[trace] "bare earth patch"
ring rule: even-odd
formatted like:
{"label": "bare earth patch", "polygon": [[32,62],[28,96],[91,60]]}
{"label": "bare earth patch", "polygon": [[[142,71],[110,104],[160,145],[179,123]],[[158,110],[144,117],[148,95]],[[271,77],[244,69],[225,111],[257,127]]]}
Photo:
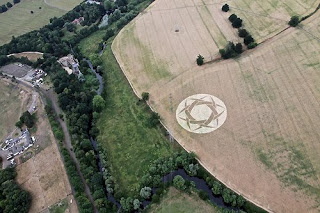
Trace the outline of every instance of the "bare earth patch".
{"label": "bare earth patch", "polygon": [[[320,210],[320,135],[318,130],[320,125],[320,82],[319,65],[320,43],[319,12],[303,23],[301,28],[291,28],[258,46],[256,49],[248,51],[235,60],[227,60],[213,63],[198,67],[195,62],[196,56],[201,53],[207,61],[215,57],[219,49],[226,41],[235,39],[234,30],[227,19],[228,15],[222,13],[220,9],[223,3],[213,3],[203,6],[203,1],[160,0],[155,2],[142,14],[122,30],[113,43],[112,48],[121,67],[138,95],[144,92],[150,92],[150,104],[161,116],[164,123],[182,146],[188,150],[195,152],[204,166],[215,176],[234,190],[271,211],[280,212],[316,212]],[[228,109],[228,116],[224,124],[216,131],[206,134],[196,134],[188,132],[177,123],[175,111],[182,100],[195,94],[208,94],[218,97],[223,101]],[[295,10],[302,5],[296,0],[297,5],[293,3],[279,6],[274,16],[280,18],[281,11]],[[261,35],[261,39],[272,37],[274,25],[270,25],[270,32]],[[304,11],[310,11],[315,2],[310,0]],[[253,33],[258,25],[254,23],[246,29]],[[251,16],[248,11],[247,19],[254,19],[256,14]],[[290,17],[291,12],[287,12],[284,18]],[[253,7],[259,7],[257,2]],[[271,8],[267,13],[273,13]],[[180,32],[174,32],[177,27]]]}

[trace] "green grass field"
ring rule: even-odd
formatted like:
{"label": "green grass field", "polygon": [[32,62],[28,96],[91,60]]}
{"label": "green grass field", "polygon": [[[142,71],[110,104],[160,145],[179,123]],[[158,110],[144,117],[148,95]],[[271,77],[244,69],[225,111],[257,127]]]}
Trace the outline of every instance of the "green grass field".
{"label": "green grass field", "polygon": [[152,204],[149,210],[145,212],[152,213],[216,213],[220,211],[215,207],[209,203],[202,200],[195,194],[193,194],[189,195],[178,190],[172,187],[173,188],[170,188],[168,192],[161,201],[160,204]]}
{"label": "green grass field", "polygon": [[0,145],[3,141],[8,135],[10,133],[16,128],[15,124],[19,119],[20,113],[21,113],[22,103],[19,93],[20,93],[20,90],[18,89],[13,85],[9,84],[9,85],[2,80],[0,80],[0,104],[1,108],[0,113]]}
{"label": "green grass field", "polygon": [[[111,48],[110,41],[102,57],[103,62],[105,85],[103,96],[106,101],[106,108],[102,113],[98,125],[100,130],[100,134],[97,142],[101,143],[107,153],[110,162],[112,173],[116,183],[120,186],[118,190],[127,195],[131,195],[138,189],[140,180],[149,163],[158,158],[163,156],[167,156],[174,151],[174,147],[170,145],[160,129],[148,127],[148,120],[150,113],[147,106],[142,103],[138,103],[138,99],[134,94],[113,55]],[[95,52],[97,45],[102,39],[105,31],[99,31],[81,42],[80,48],[84,54],[92,52]]]}
{"label": "green grass field", "polygon": [[[66,11],[70,10],[81,2],[80,0],[70,0],[66,1],[60,0],[24,0],[15,5],[5,13],[0,14],[0,45],[4,44],[10,41],[13,36],[18,36],[24,34],[33,30],[36,30],[45,25],[49,23],[49,19],[53,17],[59,17],[66,13]],[[6,0],[0,0],[0,5],[1,5],[9,1]],[[30,11],[34,12],[32,15]],[[66,9],[60,9],[64,7]]]}

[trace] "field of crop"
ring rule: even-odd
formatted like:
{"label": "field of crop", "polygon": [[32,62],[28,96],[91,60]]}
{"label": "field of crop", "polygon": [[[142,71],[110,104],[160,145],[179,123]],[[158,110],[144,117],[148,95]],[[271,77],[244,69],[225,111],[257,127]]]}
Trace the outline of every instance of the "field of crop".
{"label": "field of crop", "polygon": [[[143,173],[148,167],[150,162],[164,156],[168,156],[175,149],[161,133],[157,128],[149,127],[148,120],[151,114],[144,103],[138,103],[138,99],[132,91],[126,79],[116,61],[110,47],[112,43],[108,43],[107,47],[101,58],[103,62],[105,85],[103,96],[106,101],[106,108],[102,113],[98,125],[100,132],[98,142],[103,146],[107,154],[115,181],[120,187],[118,190],[129,195],[137,189]],[[95,52],[104,34],[104,31],[98,31],[80,43],[80,48],[84,54],[90,52]]]}
{"label": "field of crop", "polygon": [[[0,20],[1,18],[0,27],[0,45],[4,44],[10,41],[13,36],[18,36],[33,30],[39,29],[41,27],[49,23],[49,19],[53,17],[57,17],[61,16],[74,7],[79,4],[80,0],[70,0],[66,1],[62,0],[24,0],[19,3],[15,5],[5,13],[0,14]],[[32,15],[30,11],[34,12]]]}
{"label": "field of crop", "polygon": [[[223,13],[220,9],[223,3],[204,6],[202,1],[159,0],[150,7],[122,30],[113,43],[112,48],[121,67],[139,95],[144,91],[150,92],[151,104],[161,116],[165,124],[180,144],[188,150],[195,152],[204,166],[215,176],[234,190],[270,210],[278,212],[314,212],[320,210],[320,149],[318,127],[320,123],[319,103],[320,93],[320,79],[319,68],[320,39],[319,12],[302,23],[300,28],[291,28],[274,37],[273,30],[280,31],[288,26],[266,25],[259,38],[259,24],[255,23],[257,14],[246,12],[246,17],[236,13],[243,18],[247,29],[260,39],[271,38],[253,50],[248,51],[235,59],[209,63],[200,67],[195,64],[196,55],[202,54],[208,62],[228,40],[235,41],[236,35],[227,18],[235,9],[231,8],[231,12]],[[208,134],[194,134],[186,131],[177,123],[175,110],[181,101],[194,94],[211,94],[221,99],[226,105],[228,112],[227,120],[220,129]],[[294,13],[305,14],[314,10],[315,1],[294,1],[273,5],[272,1],[250,4],[252,8],[267,4],[277,8],[274,12],[271,7],[265,12],[286,20]],[[230,6],[237,3],[241,7],[241,1],[229,1]],[[205,18],[210,10],[210,18]],[[219,26],[216,30],[214,23]]]}
{"label": "field of crop", "polygon": [[182,192],[172,187],[170,187],[168,192],[161,201],[160,204],[155,204],[151,205],[149,210],[146,212],[151,213],[205,213],[216,213],[220,211],[210,204],[200,199],[196,194],[192,194],[190,195]]}
{"label": "field of crop", "polygon": [[315,0],[297,0],[281,1],[277,0],[265,1],[245,0],[229,1],[231,9],[228,14],[234,13],[243,19],[244,27],[248,29],[255,39],[260,42],[276,34],[282,30],[287,27],[287,23],[291,16],[296,15],[301,17],[306,15],[314,11],[317,6],[319,5],[319,1]]}

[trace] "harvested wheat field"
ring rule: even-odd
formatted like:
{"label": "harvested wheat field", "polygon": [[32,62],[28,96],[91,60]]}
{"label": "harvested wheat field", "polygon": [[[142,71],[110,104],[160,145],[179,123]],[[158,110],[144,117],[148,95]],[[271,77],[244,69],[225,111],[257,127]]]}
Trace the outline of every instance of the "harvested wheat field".
{"label": "harvested wheat field", "polygon": [[[220,10],[223,3],[213,3],[206,7],[197,5],[203,5],[204,1],[160,0],[154,3],[142,14],[122,30],[113,43],[112,48],[119,63],[138,96],[143,92],[150,92],[150,104],[161,116],[163,122],[181,145],[189,151],[195,152],[203,165],[215,176],[229,187],[270,211],[277,212],[320,212],[320,135],[319,131],[320,121],[320,38],[319,11],[296,27],[285,29],[288,25],[279,26],[278,31],[285,30],[274,37],[271,31],[261,35],[261,39],[269,38],[253,50],[246,51],[239,57],[235,59],[213,61],[200,67],[195,64],[196,55],[202,54],[207,62],[217,57],[218,49],[224,46],[227,41],[237,41],[237,34],[228,21],[228,15]],[[311,11],[315,1],[305,1],[301,0],[275,6],[277,10],[273,12],[271,7],[268,13],[283,14],[284,20],[291,16],[292,11],[300,11],[299,7],[305,7],[304,13]],[[248,32],[259,32],[258,26],[253,22],[252,28],[248,25]],[[224,102],[226,109],[215,101],[215,97]],[[226,120],[220,123],[218,117],[223,114]],[[197,131],[202,128],[211,128],[215,131]],[[250,18],[250,13],[246,13],[248,19],[254,19],[255,15]],[[231,6],[240,1],[229,1]],[[178,123],[187,122],[183,127]],[[195,94],[209,94],[197,96],[193,98]],[[205,108],[205,113],[197,113]],[[215,124],[217,128],[209,127]]]}

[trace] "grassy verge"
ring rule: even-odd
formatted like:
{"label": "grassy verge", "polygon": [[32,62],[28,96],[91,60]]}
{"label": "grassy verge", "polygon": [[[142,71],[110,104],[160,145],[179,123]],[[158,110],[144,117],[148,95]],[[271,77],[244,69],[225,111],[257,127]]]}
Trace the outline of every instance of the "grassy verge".
{"label": "grassy verge", "polygon": [[178,190],[173,187],[170,187],[166,195],[162,198],[160,203],[158,204],[152,204],[145,213],[164,213],[168,212],[173,213],[178,213],[182,212],[187,213],[205,213],[209,212],[214,213],[220,212],[220,210],[208,202],[202,200],[195,194],[194,193],[190,194],[185,193]]}
{"label": "grassy verge", "polygon": [[103,96],[106,101],[106,108],[101,114],[98,124],[100,132],[98,140],[106,151],[111,165],[111,170],[116,182],[120,186],[119,190],[123,193],[130,194],[138,190],[140,180],[144,172],[148,167],[151,162],[161,157],[167,156],[175,150],[168,142],[164,135],[159,128],[153,128],[149,127],[150,109],[143,103],[139,103],[137,98],[134,94],[114,57],[110,43],[102,56],[104,71],[105,86]]}

